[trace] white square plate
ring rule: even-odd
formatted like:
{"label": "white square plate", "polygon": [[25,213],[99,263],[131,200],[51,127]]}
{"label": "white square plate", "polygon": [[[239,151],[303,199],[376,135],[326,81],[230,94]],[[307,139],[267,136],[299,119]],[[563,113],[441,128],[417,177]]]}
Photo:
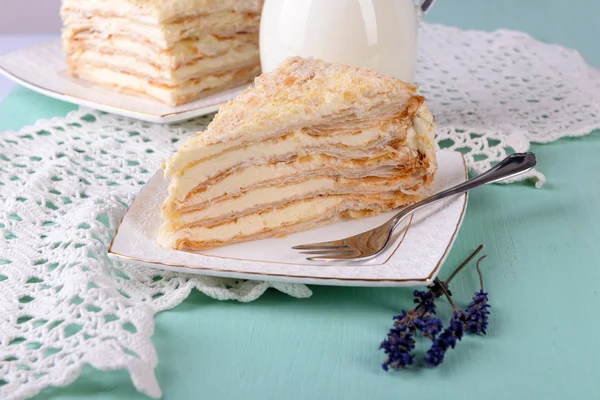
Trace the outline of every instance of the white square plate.
{"label": "white square plate", "polygon": [[30,47],[0,56],[0,73],[19,84],[45,95],[82,106],[153,123],[173,123],[193,118],[215,112],[227,102],[237,96],[246,86],[221,92],[212,96],[179,106],[173,107],[161,103],[108,90],[84,82],[68,75],[65,59],[59,40]]}
{"label": "white square plate", "polygon": [[[352,286],[426,286],[435,278],[455,239],[463,219],[467,203],[467,194],[444,200],[416,213],[405,229],[398,229],[393,245],[377,258],[361,264],[330,264],[307,261],[302,255],[290,248],[295,245],[338,239],[374,228],[396,213],[390,212],[371,218],[345,221],[313,230],[293,234],[283,238],[247,242],[196,253],[164,249],[158,246],[154,240],[155,234],[162,222],[160,212],[161,204],[167,196],[168,183],[159,170],[140,192],[123,218],[109,249],[109,256],[122,261],[137,263],[149,267],[181,272],[234,278],[314,284]],[[439,171],[434,180],[433,191],[437,192],[467,180],[467,171],[465,161],[460,153],[441,150],[438,154]]]}

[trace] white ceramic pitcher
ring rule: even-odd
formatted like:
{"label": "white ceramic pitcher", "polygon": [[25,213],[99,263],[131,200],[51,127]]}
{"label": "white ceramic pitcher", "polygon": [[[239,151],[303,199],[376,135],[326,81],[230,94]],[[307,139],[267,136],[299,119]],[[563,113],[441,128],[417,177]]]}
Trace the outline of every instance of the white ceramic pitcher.
{"label": "white ceramic pitcher", "polygon": [[415,0],[265,0],[261,21],[260,36],[260,50],[262,69],[266,72],[273,70],[280,62],[291,56],[314,57],[327,61],[362,67],[369,67],[381,73],[396,77],[408,82],[414,82],[417,55],[417,36],[419,21],[435,0],[422,0],[415,4]]}

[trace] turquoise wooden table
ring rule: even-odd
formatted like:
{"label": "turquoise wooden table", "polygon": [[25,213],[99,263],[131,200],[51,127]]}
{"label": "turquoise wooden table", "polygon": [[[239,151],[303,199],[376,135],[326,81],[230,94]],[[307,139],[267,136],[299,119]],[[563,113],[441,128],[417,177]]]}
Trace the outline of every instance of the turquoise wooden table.
{"label": "turquoise wooden table", "polygon": [[[313,297],[303,301],[272,291],[251,304],[214,301],[196,292],[175,309],[158,315],[154,340],[160,359],[157,375],[166,399],[314,399],[429,398],[534,399],[600,399],[600,370],[597,365],[600,346],[600,294],[600,131],[584,137],[533,147],[548,181],[541,190],[527,183],[484,188],[472,193],[463,227],[441,274],[445,275],[482,242],[486,248],[485,277],[493,308],[488,337],[470,337],[450,353],[441,368],[386,373],[379,367],[384,355],[377,348],[391,324],[391,316],[411,304],[411,289],[313,287]],[[478,29],[512,28],[528,32],[545,42],[556,42],[580,50],[590,63],[600,68],[600,52],[596,40],[600,35],[600,4],[594,1],[540,0],[517,1],[441,0],[428,17],[429,21]],[[38,399],[141,399],[124,371],[102,372],[89,369],[70,387],[48,389],[39,394]],[[37,119],[66,114],[73,106],[46,98],[23,89],[16,89],[0,106],[0,130],[17,129]],[[469,299],[479,283],[473,269],[453,281],[455,297]]]}

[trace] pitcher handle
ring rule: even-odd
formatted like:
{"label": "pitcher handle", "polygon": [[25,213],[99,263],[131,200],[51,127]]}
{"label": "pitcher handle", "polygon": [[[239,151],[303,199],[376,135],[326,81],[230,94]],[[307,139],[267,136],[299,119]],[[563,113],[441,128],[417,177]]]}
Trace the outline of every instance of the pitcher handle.
{"label": "pitcher handle", "polygon": [[435,2],[435,0],[420,0],[415,2],[415,6],[417,7],[417,13],[419,20],[419,22],[433,5]]}
{"label": "pitcher handle", "polygon": [[427,12],[435,2],[435,0],[423,0],[420,5],[420,8],[423,14],[426,14]]}

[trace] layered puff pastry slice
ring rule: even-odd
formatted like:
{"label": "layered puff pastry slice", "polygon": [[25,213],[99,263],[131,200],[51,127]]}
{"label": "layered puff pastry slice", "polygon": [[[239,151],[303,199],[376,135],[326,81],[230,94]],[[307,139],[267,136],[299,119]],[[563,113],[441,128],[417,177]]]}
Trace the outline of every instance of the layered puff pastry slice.
{"label": "layered puff pastry slice", "polygon": [[184,250],[200,250],[248,240],[282,236],[328,224],[344,218],[357,218],[376,214],[416,201],[430,185],[437,168],[434,145],[434,119],[415,87],[394,78],[378,74],[371,70],[327,63],[316,59],[290,58],[274,71],[257,77],[254,88],[249,88],[221,109],[206,130],[188,139],[163,165],[165,178],[170,179],[169,192],[162,208],[164,223],[156,237],[161,247]]}
{"label": "layered puff pastry slice", "polygon": [[63,22],[62,41],[69,73],[85,81],[122,92],[149,98],[174,106],[183,104],[220,91],[249,83],[261,72],[258,45],[258,32],[263,0],[62,0],[61,13]]}

